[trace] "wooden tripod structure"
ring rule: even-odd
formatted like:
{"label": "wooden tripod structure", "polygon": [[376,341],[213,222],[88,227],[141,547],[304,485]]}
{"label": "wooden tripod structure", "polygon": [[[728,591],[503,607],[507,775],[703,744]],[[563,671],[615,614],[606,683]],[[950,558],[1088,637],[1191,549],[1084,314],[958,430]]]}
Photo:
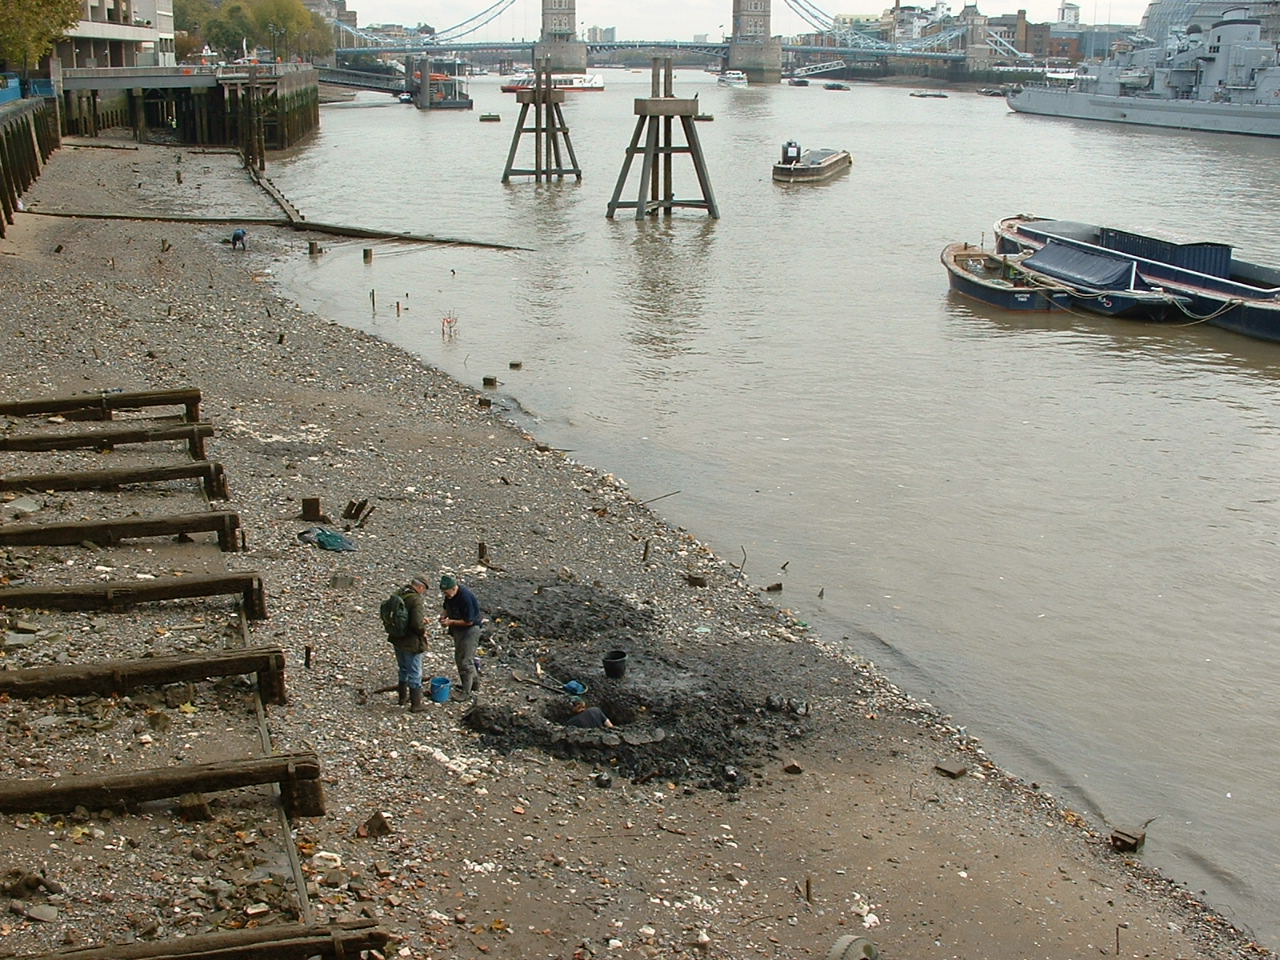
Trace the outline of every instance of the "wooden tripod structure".
{"label": "wooden tripod structure", "polygon": [[[562,180],[566,174],[573,174],[580,183],[582,177],[581,170],[576,159],[561,106],[565,98],[565,90],[553,88],[548,58],[535,67],[534,87],[516,92],[517,101],[521,106],[502,179],[507,184],[512,176],[533,176],[536,181],[550,181],[553,176]],[[514,165],[521,138],[526,132],[534,135],[535,167],[517,169]],[[530,127],[525,123],[532,106],[534,113],[534,124]],[[563,166],[566,155],[570,166]]]}
{"label": "wooden tripod structure", "polygon": [[[635,99],[636,126],[607,211],[607,217],[612,219],[617,209],[635,209],[635,220],[661,212],[670,217],[673,207],[705,208],[713,219],[720,218],[693,118],[699,112],[697,99],[674,98],[672,62],[670,58],[653,58],[651,97]],[[701,191],[701,199],[675,199],[672,175],[672,159],[675,154],[690,154]],[[644,155],[636,201],[624,201],[620,199],[628,178],[633,160],[638,155]],[[684,133],[685,145],[677,145],[673,140],[674,122],[678,117]],[[645,146],[639,146],[643,134]]]}

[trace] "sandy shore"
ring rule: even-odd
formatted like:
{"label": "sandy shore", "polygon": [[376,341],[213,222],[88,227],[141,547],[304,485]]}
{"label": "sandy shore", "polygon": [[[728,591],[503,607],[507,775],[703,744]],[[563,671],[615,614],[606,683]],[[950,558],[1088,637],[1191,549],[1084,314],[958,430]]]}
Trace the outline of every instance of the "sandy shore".
{"label": "sandy shore", "polygon": [[[823,957],[841,934],[863,933],[889,958],[1272,957],[1188,891],[1108,847],[1106,832],[998,769],[947,717],[904,696],[870,664],[842,654],[779,610],[688,533],[668,528],[630,498],[621,479],[575,464],[500,420],[469,391],[391,346],[304,312],[272,288],[272,263],[306,254],[307,235],[253,226],[246,252],[230,250],[228,227],[44,216],[59,212],[273,217],[278,213],[227,155],[154,147],[100,150],[72,141],[57,152],[0,248],[0,396],[15,398],[109,388],[200,387],[251,548],[231,562],[264,572],[272,617],[254,632],[288,650],[290,705],[269,716],[276,749],[315,749],[323,760],[330,815],[298,823],[294,839],[308,851],[332,851],[361,883],[317,887],[319,919],[372,915],[395,934],[394,950],[404,957]],[[388,590],[420,570],[459,570],[493,618],[480,705],[446,703],[412,716],[375,691],[395,680],[375,609]],[[621,723],[614,739],[567,740],[559,723],[564,698],[514,679],[539,661],[552,675],[580,675]],[[332,554],[297,541],[299,500],[315,495],[331,514],[364,497],[377,509],[351,536],[359,550]],[[0,950],[31,954],[66,942],[65,923],[8,917]],[[602,677],[600,653],[621,644],[629,651],[629,673],[619,682]],[[442,637],[426,656],[430,674],[453,674],[451,651]],[[376,839],[357,837],[356,826],[385,810],[394,832]],[[31,853],[0,848],[0,863],[24,867]],[[0,574],[9,574],[29,551],[8,550]],[[57,879],[65,889],[84,882],[69,865]],[[964,765],[966,776],[943,777],[936,764]],[[115,904],[93,903],[107,931]],[[195,869],[174,859],[171,876]]]}

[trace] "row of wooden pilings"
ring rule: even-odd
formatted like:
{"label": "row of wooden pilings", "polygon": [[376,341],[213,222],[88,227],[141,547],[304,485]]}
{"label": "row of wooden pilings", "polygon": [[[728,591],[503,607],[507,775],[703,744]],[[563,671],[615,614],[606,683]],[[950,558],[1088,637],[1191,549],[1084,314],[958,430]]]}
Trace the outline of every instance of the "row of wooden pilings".
{"label": "row of wooden pilings", "polygon": [[6,225],[12,225],[20,196],[37,178],[43,165],[61,142],[56,109],[43,99],[26,99],[0,106],[0,215],[0,239],[6,235]]}

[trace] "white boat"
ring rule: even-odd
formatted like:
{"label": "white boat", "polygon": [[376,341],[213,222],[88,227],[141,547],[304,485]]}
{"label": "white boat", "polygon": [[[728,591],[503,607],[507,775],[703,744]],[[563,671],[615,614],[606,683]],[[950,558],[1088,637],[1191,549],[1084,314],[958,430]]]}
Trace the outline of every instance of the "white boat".
{"label": "white boat", "polygon": [[744,87],[748,85],[748,78],[744,72],[735,70],[729,70],[718,75],[717,79],[717,83],[721,85],[737,87]]}
{"label": "white boat", "polygon": [[[552,88],[570,91],[602,91],[606,88],[603,76],[599,74],[551,74]],[[501,85],[502,92],[514,92],[533,88],[535,81],[534,73],[530,73],[514,75]]]}

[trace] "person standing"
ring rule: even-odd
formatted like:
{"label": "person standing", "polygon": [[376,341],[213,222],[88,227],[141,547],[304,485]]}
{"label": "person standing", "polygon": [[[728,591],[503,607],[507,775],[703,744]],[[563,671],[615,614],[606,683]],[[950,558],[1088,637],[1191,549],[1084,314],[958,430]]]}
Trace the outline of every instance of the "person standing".
{"label": "person standing", "polygon": [[479,676],[474,662],[481,631],[482,615],[477,599],[467,587],[460,585],[454,576],[446,574],[439,579],[439,586],[444,596],[443,607],[444,611],[439,622],[446,627],[454,643],[455,662],[458,672],[458,689],[461,697],[467,697],[479,691]]}
{"label": "person standing", "polygon": [[397,691],[399,704],[411,703],[410,712],[421,712],[425,709],[422,686],[422,655],[426,648],[426,622],[423,595],[430,583],[430,576],[422,573],[397,592],[407,611],[403,631],[387,623],[388,639],[395,651],[399,670]]}

